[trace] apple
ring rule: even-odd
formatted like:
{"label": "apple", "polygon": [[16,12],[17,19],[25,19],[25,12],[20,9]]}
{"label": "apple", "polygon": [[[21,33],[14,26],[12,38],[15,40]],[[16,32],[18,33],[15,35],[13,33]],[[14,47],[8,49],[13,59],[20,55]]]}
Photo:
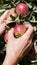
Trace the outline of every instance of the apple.
{"label": "apple", "polygon": [[23,35],[26,31],[26,26],[22,24],[17,24],[16,26],[15,24],[14,30],[14,34],[16,38],[17,38]]}
{"label": "apple", "polygon": [[17,14],[20,14],[18,15],[23,14],[27,14],[29,9],[27,4],[23,3],[19,3],[16,7],[16,10]]}
{"label": "apple", "polygon": [[[18,38],[23,35],[26,31],[27,29],[25,25],[21,24],[16,24],[14,28],[14,35],[17,39]],[[8,32],[6,32],[4,36],[4,41],[7,42],[8,40]]]}

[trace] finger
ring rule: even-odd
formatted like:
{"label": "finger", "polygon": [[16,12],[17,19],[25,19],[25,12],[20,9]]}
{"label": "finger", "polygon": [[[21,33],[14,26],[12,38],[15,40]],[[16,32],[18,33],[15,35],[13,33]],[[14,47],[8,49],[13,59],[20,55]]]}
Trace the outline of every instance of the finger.
{"label": "finger", "polygon": [[32,42],[32,38],[30,38],[30,41],[29,39],[28,43],[26,47],[28,51],[32,48],[33,43]]}
{"label": "finger", "polygon": [[26,28],[31,28],[34,27],[30,24],[25,24]]}
{"label": "finger", "polygon": [[8,40],[13,40],[14,38],[14,28],[11,28],[8,32]]}
{"label": "finger", "polygon": [[[19,38],[18,39],[18,40],[20,44],[20,48],[24,50],[27,46],[28,44],[28,42],[32,34],[31,30],[32,32],[32,29],[28,29],[26,33],[22,36]],[[20,40],[21,40],[21,41],[20,42]],[[29,45],[30,45],[30,44],[29,43]],[[28,47],[29,47],[29,46],[28,45]]]}
{"label": "finger", "polygon": [[9,12],[9,10],[6,10],[0,18],[0,23],[2,23],[5,19]]}
{"label": "finger", "polygon": [[[28,41],[33,33],[33,27],[29,28],[25,33],[25,34],[20,37],[19,40],[21,43],[25,42],[27,44]],[[20,41],[20,40],[21,40],[22,41]]]}
{"label": "finger", "polygon": [[[9,21],[12,21],[12,18],[10,16],[6,19]],[[7,22],[7,21],[6,20],[6,22]]]}
{"label": "finger", "polygon": [[32,39],[30,39],[27,44],[23,49],[21,55],[20,53],[20,57],[24,57],[29,51],[32,47],[33,43],[32,45]]}
{"label": "finger", "polygon": [[32,44],[32,40],[31,38],[28,42],[28,43],[25,49],[23,50],[27,52],[25,54],[29,52],[32,47],[33,43]]}

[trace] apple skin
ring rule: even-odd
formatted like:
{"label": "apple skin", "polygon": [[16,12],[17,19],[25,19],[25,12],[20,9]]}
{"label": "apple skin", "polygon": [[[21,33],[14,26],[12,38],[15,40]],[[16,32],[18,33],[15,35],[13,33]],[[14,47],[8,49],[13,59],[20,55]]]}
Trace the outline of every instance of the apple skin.
{"label": "apple skin", "polygon": [[14,30],[14,34],[16,38],[17,38],[23,35],[26,31],[26,26],[22,24],[17,24],[16,26],[15,24]]}
{"label": "apple skin", "polygon": [[16,11],[18,15],[23,14],[27,14],[29,9],[27,4],[21,3],[19,3],[16,7]]}

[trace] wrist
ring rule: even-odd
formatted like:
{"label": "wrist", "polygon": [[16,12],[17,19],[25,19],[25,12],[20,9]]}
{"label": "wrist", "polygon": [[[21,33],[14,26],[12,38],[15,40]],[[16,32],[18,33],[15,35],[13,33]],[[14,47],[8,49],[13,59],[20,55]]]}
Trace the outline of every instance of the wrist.
{"label": "wrist", "polygon": [[12,58],[8,55],[6,55],[4,61],[2,65],[16,65],[17,64],[17,60],[13,57]]}

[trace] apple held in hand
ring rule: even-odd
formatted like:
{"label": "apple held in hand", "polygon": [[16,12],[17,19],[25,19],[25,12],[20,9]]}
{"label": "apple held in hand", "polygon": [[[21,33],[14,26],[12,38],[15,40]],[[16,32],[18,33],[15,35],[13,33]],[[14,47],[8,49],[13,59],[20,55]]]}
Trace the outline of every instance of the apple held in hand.
{"label": "apple held in hand", "polygon": [[23,14],[27,14],[29,9],[27,4],[21,3],[19,3],[16,7],[16,11],[18,15]]}
{"label": "apple held in hand", "polygon": [[[25,33],[27,29],[25,25],[21,24],[17,24],[16,26],[15,24],[14,30],[14,34],[16,38],[20,37],[21,36]],[[8,40],[8,32],[6,32],[4,36],[4,41],[7,42]]]}
{"label": "apple held in hand", "polygon": [[17,24],[14,28],[14,34],[16,38],[20,37],[21,36],[25,33],[27,28],[26,27],[25,25],[21,24]]}

